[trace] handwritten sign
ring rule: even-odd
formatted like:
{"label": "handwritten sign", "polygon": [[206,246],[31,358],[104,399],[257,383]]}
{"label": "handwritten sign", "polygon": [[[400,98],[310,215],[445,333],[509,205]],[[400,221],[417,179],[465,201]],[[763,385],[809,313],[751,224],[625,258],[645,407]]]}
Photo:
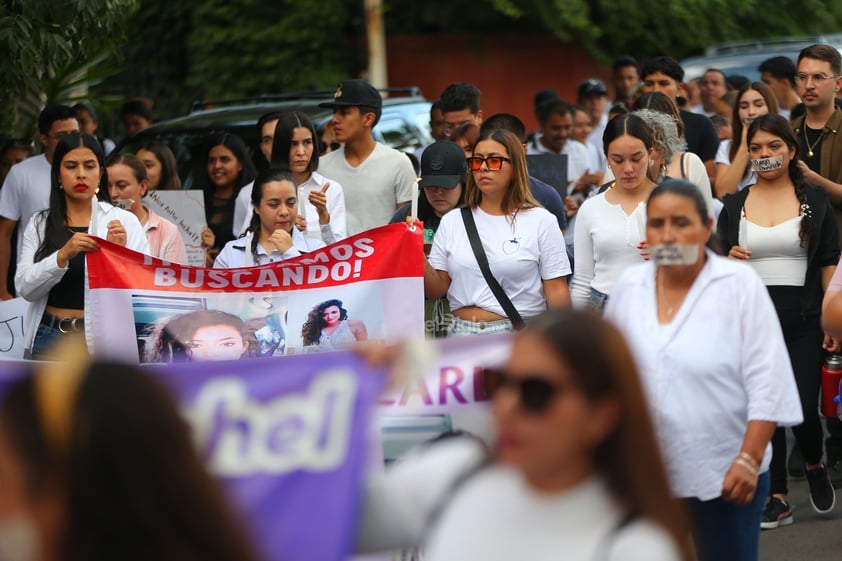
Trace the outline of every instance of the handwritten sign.
{"label": "handwritten sign", "polygon": [[187,264],[191,266],[204,266],[205,254],[201,244],[201,233],[206,223],[203,194],[201,190],[177,191],[169,191],[154,190],[148,191],[142,202],[153,210],[161,217],[173,223],[178,227],[187,249]]}
{"label": "handwritten sign", "polygon": [[22,359],[24,355],[24,327],[30,304],[22,298],[14,299],[0,302],[0,360]]}

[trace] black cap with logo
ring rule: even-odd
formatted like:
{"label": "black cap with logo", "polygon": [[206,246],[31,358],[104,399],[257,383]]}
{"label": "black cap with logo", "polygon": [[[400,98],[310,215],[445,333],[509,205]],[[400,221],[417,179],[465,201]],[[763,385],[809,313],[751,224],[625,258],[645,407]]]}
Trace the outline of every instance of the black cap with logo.
{"label": "black cap with logo", "polygon": [[332,109],[336,106],[357,106],[374,108],[378,110],[382,109],[382,98],[379,92],[372,85],[365,81],[360,79],[349,79],[341,82],[338,87],[335,93],[332,101],[320,103],[319,107]]}
{"label": "black cap with logo", "polygon": [[437,141],[426,148],[422,155],[420,165],[421,176],[420,187],[438,187],[446,189],[454,189],[464,178],[467,168],[465,153],[461,147],[452,141]]}

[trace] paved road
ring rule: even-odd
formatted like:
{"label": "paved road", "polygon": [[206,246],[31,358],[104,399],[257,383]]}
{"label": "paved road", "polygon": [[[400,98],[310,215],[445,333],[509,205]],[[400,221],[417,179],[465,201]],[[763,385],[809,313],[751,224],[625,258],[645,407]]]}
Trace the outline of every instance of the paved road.
{"label": "paved road", "polygon": [[827,515],[820,515],[815,512],[810,504],[807,484],[805,479],[789,481],[790,494],[789,499],[794,508],[794,522],[790,525],[771,530],[762,530],[760,540],[760,561],[842,561],[842,489],[837,490],[837,503],[834,511]]}

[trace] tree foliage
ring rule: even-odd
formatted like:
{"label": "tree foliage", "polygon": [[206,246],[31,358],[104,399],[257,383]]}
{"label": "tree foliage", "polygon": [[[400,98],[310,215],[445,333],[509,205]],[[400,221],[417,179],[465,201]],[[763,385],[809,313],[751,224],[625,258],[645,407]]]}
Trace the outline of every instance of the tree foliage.
{"label": "tree foliage", "polygon": [[[0,115],[0,133],[28,126],[17,121],[20,116],[30,120],[29,109],[39,110],[46,102],[63,101],[75,91],[64,88],[68,82],[74,82],[77,92],[87,87],[84,76],[78,75],[78,70],[105,50],[114,49],[124,36],[126,21],[137,5],[137,0],[66,0],[59,2],[48,0],[4,0],[0,5],[0,60],[4,60],[3,71],[0,75],[0,99],[4,99],[4,109]],[[58,98],[50,97],[51,93],[59,94]]]}

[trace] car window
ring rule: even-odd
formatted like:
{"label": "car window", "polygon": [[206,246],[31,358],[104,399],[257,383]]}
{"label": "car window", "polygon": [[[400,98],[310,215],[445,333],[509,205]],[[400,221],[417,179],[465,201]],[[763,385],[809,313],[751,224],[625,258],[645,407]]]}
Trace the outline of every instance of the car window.
{"label": "car window", "polygon": [[379,130],[386,144],[400,151],[414,151],[418,145],[417,133],[410,124],[399,117],[384,117],[378,125]]}

